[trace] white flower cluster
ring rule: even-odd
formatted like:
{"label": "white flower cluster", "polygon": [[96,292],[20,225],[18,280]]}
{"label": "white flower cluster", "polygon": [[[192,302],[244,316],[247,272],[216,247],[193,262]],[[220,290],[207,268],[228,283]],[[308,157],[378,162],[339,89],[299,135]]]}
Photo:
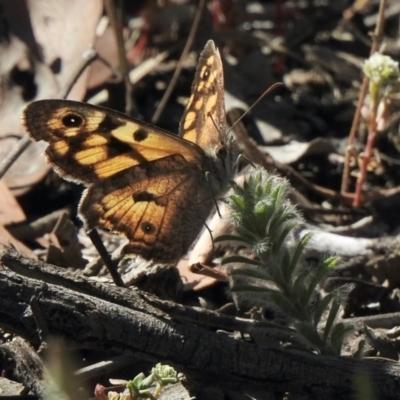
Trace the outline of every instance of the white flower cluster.
{"label": "white flower cluster", "polygon": [[395,61],[390,57],[376,52],[370,58],[366,60],[363,66],[363,70],[367,77],[374,83],[379,85],[386,84],[390,84],[399,78],[399,63]]}

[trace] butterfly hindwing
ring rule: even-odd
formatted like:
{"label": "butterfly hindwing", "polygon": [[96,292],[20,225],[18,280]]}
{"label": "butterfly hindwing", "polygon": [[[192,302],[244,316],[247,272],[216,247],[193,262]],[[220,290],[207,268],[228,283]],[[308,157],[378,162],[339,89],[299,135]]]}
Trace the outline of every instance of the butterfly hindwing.
{"label": "butterfly hindwing", "polygon": [[121,172],[113,177],[94,184],[86,192],[80,206],[80,211],[88,226],[102,226],[112,231],[119,232],[129,239],[129,245],[125,248],[125,252],[139,254],[146,258],[151,258],[156,261],[171,262],[175,260],[177,254],[183,254],[196,237],[204,222],[204,215],[208,214],[212,204],[205,176],[196,166],[189,167],[184,159],[179,155],[174,155],[149,163],[142,164]]}

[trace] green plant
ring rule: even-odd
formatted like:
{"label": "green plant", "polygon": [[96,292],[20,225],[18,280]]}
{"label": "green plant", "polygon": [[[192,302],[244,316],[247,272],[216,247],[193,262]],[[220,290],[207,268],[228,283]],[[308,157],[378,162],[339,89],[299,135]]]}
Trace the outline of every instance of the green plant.
{"label": "green plant", "polygon": [[395,61],[390,57],[376,52],[370,58],[366,60],[363,67],[363,71],[369,79],[369,87],[368,89],[370,101],[368,113],[368,136],[365,151],[363,155],[361,167],[358,177],[353,205],[359,208],[361,201],[362,187],[366,177],[367,169],[372,157],[375,141],[378,133],[382,131],[388,119],[388,106],[389,96],[396,88],[400,74],[399,67],[399,63]]}
{"label": "green plant", "polygon": [[97,387],[95,391],[96,399],[103,400],[130,400],[145,399],[156,400],[160,395],[165,385],[178,383],[180,379],[175,369],[167,365],[163,365],[159,363],[152,370],[150,374],[146,377],[144,373],[140,373],[132,381],[123,381],[126,389],[122,392],[109,391],[105,388],[99,385]]}
{"label": "green plant", "polygon": [[[223,264],[230,264],[230,278],[232,295],[240,302],[252,305],[273,307],[285,316],[286,322],[281,324],[261,321],[256,324],[257,327],[277,330],[294,339],[292,343],[301,343],[303,347],[323,354],[339,354],[345,336],[351,328],[338,321],[338,316],[344,296],[345,290],[335,290],[318,301],[317,288],[338,262],[337,257],[329,257],[312,267],[304,259],[304,251],[313,235],[305,234],[296,241],[295,237],[300,229],[302,218],[299,212],[288,199],[289,185],[285,180],[260,169],[255,169],[246,176],[242,185],[235,185],[232,193],[227,200],[231,210],[230,219],[236,233],[219,237],[217,241],[234,241],[250,250],[251,256],[234,255],[224,259]],[[326,318],[324,325],[321,329],[322,319]]]}

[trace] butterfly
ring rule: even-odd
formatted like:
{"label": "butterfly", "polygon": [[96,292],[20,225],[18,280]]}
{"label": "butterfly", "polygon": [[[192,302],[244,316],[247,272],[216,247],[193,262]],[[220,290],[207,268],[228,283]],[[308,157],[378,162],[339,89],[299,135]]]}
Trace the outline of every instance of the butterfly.
{"label": "butterfly", "polygon": [[124,249],[124,254],[134,254],[162,263],[171,263],[180,259],[186,252],[201,230],[214,205],[216,199],[227,187],[233,174],[234,154],[234,141],[227,132],[224,99],[223,69],[220,55],[213,41],[208,41],[200,56],[193,83],[191,95],[181,121],[178,136],[115,111],[83,103],[63,100],[39,100],[27,105],[23,115],[23,123],[30,137],[35,141],[43,140],[49,143],[44,153],[57,173],[66,179],[86,186],[78,211],[88,231],[98,226],[126,237],[129,242]]}

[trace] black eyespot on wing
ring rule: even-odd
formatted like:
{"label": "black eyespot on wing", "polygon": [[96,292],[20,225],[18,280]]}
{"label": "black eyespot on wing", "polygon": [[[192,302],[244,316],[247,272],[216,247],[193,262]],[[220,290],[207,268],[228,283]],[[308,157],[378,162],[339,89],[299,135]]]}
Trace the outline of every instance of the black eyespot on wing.
{"label": "black eyespot on wing", "polygon": [[83,121],[83,117],[78,114],[73,113],[69,113],[63,117],[61,121],[62,121],[63,125],[68,128],[74,127],[78,127],[82,125]]}
{"label": "black eyespot on wing", "polygon": [[102,133],[106,133],[125,125],[125,122],[121,120],[110,115],[106,114],[101,122],[98,127],[98,131]]}
{"label": "black eyespot on wing", "polygon": [[110,136],[109,141],[110,142],[107,151],[109,157],[114,157],[120,155],[126,154],[132,152],[132,147],[128,144],[124,143],[112,136]]}
{"label": "black eyespot on wing", "polygon": [[148,131],[144,129],[140,128],[133,133],[133,137],[135,141],[140,142],[144,140],[148,137]]}
{"label": "black eyespot on wing", "polygon": [[147,234],[154,234],[156,232],[156,228],[155,225],[149,222],[143,221],[140,226],[143,232]]}
{"label": "black eyespot on wing", "polygon": [[140,202],[142,201],[147,202],[154,201],[156,198],[153,194],[145,191],[144,192],[140,192],[136,193],[133,194],[133,200],[136,202]]}

